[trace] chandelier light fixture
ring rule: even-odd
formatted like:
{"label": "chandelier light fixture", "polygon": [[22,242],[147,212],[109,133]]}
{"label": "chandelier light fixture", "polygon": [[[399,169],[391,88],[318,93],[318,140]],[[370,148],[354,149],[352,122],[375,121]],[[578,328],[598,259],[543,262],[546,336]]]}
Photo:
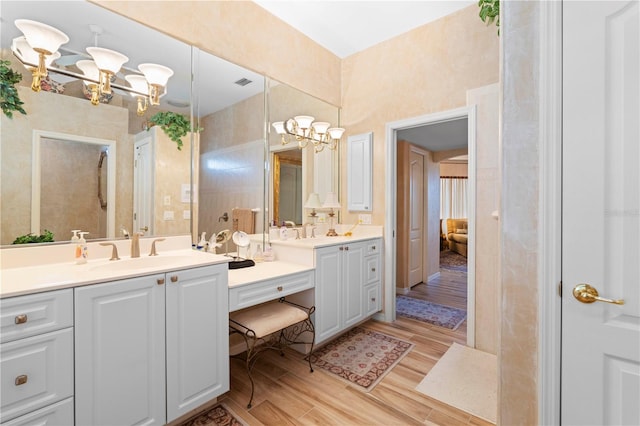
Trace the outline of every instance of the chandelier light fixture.
{"label": "chandelier light fixture", "polygon": [[98,106],[101,95],[110,95],[113,87],[129,93],[138,100],[137,114],[142,115],[147,109],[148,105],[160,105],[160,98],[166,93],[167,80],[174,74],[171,69],[162,65],[147,63],[138,65],[139,74],[132,73],[125,76],[129,86],[111,83],[115,76],[130,58],[116,51],[100,47],[87,47],[86,50],[91,59],[77,61],[76,65],[81,73],[73,72],[63,68],[52,67],[52,62],[60,57],[58,50],[61,45],[69,41],[68,36],[59,30],[43,23],[25,19],[17,19],[14,24],[25,36],[14,38],[11,49],[13,53],[20,62],[32,72],[33,79],[31,87],[33,91],[40,91],[42,79],[46,77],[50,71],[82,80],[91,93],[91,103]]}
{"label": "chandelier light fixture", "polygon": [[332,150],[336,150],[341,137],[345,130],[344,128],[332,127],[330,123],[326,122],[314,122],[315,117],[299,115],[285,121],[275,122],[272,124],[277,134],[281,134],[281,144],[285,145],[294,141],[297,142],[299,148],[302,149],[306,147],[311,143],[316,153],[320,152],[326,147]]}

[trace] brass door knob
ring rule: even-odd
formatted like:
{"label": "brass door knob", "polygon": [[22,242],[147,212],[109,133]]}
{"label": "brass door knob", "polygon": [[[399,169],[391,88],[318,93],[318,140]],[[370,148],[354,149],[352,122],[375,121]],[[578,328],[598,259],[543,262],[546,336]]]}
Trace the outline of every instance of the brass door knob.
{"label": "brass door knob", "polygon": [[619,299],[617,300],[600,297],[598,292],[595,288],[588,284],[583,283],[575,286],[573,290],[573,294],[575,298],[579,301],[583,303],[592,303],[598,301],[620,305],[624,305],[624,299]]}

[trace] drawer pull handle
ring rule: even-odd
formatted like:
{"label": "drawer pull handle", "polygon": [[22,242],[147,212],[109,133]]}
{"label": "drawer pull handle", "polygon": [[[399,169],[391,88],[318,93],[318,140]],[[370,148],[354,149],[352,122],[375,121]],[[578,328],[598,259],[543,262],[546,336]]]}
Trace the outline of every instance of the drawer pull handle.
{"label": "drawer pull handle", "polygon": [[20,314],[15,317],[15,324],[22,324],[27,322],[28,318],[26,314]]}
{"label": "drawer pull handle", "polygon": [[374,246],[376,245],[372,246],[372,251],[375,251],[376,250],[376,246]]}
{"label": "drawer pull handle", "polygon": [[373,273],[374,272],[376,271],[375,267],[371,269]]}
{"label": "drawer pull handle", "polygon": [[279,292],[283,291],[283,287],[282,286],[278,286],[277,289]]}
{"label": "drawer pull handle", "polygon": [[170,280],[174,283],[178,281],[178,276],[171,276]]}
{"label": "drawer pull handle", "polygon": [[372,300],[370,301],[375,302],[376,300],[376,298],[374,297],[370,299]]}
{"label": "drawer pull handle", "polygon": [[161,278],[157,279],[157,284],[159,285],[163,285],[165,283],[165,279],[164,278]]}
{"label": "drawer pull handle", "polygon": [[15,385],[18,386],[22,385],[27,383],[28,379],[28,376],[26,375],[20,375],[16,377],[15,381]]}

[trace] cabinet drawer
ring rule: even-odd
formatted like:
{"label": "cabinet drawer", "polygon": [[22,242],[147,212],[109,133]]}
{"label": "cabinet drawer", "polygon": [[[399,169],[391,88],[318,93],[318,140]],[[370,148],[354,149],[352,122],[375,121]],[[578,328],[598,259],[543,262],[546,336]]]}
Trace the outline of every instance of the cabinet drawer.
{"label": "cabinet drawer", "polygon": [[73,367],[74,363],[73,348],[73,328],[67,328],[56,331],[7,343],[0,345],[0,374],[1,392],[0,423],[5,421],[44,407],[73,395]]}
{"label": "cabinet drawer", "polygon": [[365,316],[368,316],[380,311],[381,307],[380,293],[380,283],[375,283],[377,284],[367,285],[364,290],[365,298]]}
{"label": "cabinet drawer", "polygon": [[366,283],[371,283],[380,280],[380,256],[372,256],[365,259],[365,275]]}
{"label": "cabinet drawer", "polygon": [[9,298],[0,300],[0,343],[9,342],[15,340],[65,328],[73,326],[73,301],[72,288],[50,292]]}
{"label": "cabinet drawer", "polygon": [[74,411],[73,398],[68,398],[64,400],[14,419],[6,423],[2,423],[2,426],[28,426],[36,425],[59,426],[65,425],[66,426],[74,424]]}
{"label": "cabinet drawer", "polygon": [[268,301],[273,300],[314,287],[314,278],[313,271],[306,271],[288,276],[280,277],[229,289],[229,310],[230,312]]}
{"label": "cabinet drawer", "polygon": [[381,246],[382,244],[381,240],[371,240],[373,241],[368,241],[366,242],[366,246],[365,255],[367,255],[380,254],[381,252],[382,247]]}

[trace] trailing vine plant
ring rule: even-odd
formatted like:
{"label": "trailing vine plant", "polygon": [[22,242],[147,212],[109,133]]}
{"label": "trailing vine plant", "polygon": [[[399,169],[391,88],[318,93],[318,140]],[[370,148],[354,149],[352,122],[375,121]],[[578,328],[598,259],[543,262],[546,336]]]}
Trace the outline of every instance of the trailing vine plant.
{"label": "trailing vine plant", "polygon": [[10,68],[11,63],[7,60],[0,60],[0,106],[4,115],[11,119],[14,111],[26,114],[26,111],[22,108],[23,103],[20,99],[18,91],[15,86],[22,80],[22,74],[19,73]]}
{"label": "trailing vine plant", "polygon": [[500,28],[499,30],[500,22],[500,0],[479,0],[478,5],[480,8],[479,15],[482,21],[489,25],[491,25],[495,21],[496,25],[498,28],[498,35],[500,35]]}
{"label": "trailing vine plant", "polygon": [[183,143],[181,138],[185,136],[191,129],[191,123],[186,117],[180,114],[168,111],[163,111],[157,113],[150,118],[149,121],[154,124],[159,125],[164,132],[172,141],[176,142],[178,150],[182,150]]}

